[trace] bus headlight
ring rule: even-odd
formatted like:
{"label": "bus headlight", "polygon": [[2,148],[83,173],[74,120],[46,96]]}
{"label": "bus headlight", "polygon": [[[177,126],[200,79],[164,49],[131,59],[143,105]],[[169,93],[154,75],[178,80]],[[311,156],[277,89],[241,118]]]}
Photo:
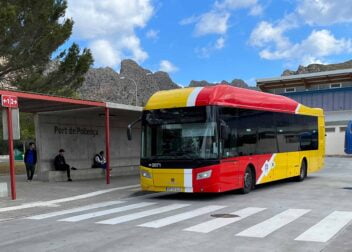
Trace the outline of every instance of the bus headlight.
{"label": "bus headlight", "polygon": [[151,173],[145,170],[141,170],[140,173],[142,177],[148,178],[152,178]]}
{"label": "bus headlight", "polygon": [[197,174],[197,180],[206,179],[206,178],[210,178],[212,173],[212,170],[207,170],[209,171],[202,172]]}

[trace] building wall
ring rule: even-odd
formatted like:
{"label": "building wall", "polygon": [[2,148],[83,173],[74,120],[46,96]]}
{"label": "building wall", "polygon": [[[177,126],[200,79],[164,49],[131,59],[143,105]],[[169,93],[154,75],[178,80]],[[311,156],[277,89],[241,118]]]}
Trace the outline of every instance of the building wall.
{"label": "building wall", "polygon": [[[74,113],[67,113],[38,114],[35,121],[36,127],[36,135],[39,161],[38,164],[38,175],[41,180],[50,180],[50,171],[54,170],[53,163],[54,157],[58,154],[58,150],[62,147],[65,151],[65,157],[68,164],[75,167],[79,170],[86,170],[90,173],[94,155],[101,150],[105,150],[105,136],[104,115],[90,111],[78,111]],[[136,173],[139,165],[140,147],[140,128],[137,124],[133,132],[134,136],[132,141],[128,141],[126,135],[127,125],[138,118],[139,114],[132,111],[131,113],[118,116],[115,118],[111,117],[110,121],[111,149],[110,147],[112,174],[121,174]],[[76,173],[84,174],[77,171]],[[76,171],[72,171],[73,175]]]}
{"label": "building wall", "polygon": [[322,108],[326,111],[335,111],[352,110],[352,88],[339,88],[335,89],[331,89],[312,91],[289,93],[282,94],[293,99],[307,106],[312,107],[317,107]]}
{"label": "building wall", "polygon": [[344,152],[345,133],[345,129],[348,123],[348,121],[352,120],[352,110],[348,110],[344,111],[329,111],[325,112],[326,135],[326,155],[346,155]]}
{"label": "building wall", "polygon": [[[334,88],[330,88],[330,84],[336,84],[340,83],[341,84],[341,88],[347,88],[352,87],[352,82],[350,81],[345,81],[343,82],[337,82],[326,84],[327,83],[319,84],[313,84],[306,87],[304,86],[295,86],[295,92],[316,91],[319,90],[334,90]],[[275,88],[266,90],[266,92],[278,94],[285,94],[285,88],[283,87],[277,87],[279,88]]]}
{"label": "building wall", "polygon": [[344,125],[331,125],[326,127],[327,131],[326,132],[326,155],[346,155],[344,152],[345,131],[344,130],[346,126]]}

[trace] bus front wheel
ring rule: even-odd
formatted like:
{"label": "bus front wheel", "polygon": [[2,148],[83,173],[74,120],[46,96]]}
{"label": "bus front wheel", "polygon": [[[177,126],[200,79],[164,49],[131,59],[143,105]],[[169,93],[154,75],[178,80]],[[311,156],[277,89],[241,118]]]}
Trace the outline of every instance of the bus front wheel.
{"label": "bus front wheel", "polygon": [[247,167],[245,173],[244,172],[243,183],[243,187],[241,191],[243,194],[247,194],[248,193],[253,189],[254,185],[254,174],[251,168],[249,167]]}
{"label": "bus front wheel", "polygon": [[300,171],[300,172],[299,176],[296,177],[296,181],[299,182],[303,181],[307,176],[307,164],[305,160],[302,160]]}

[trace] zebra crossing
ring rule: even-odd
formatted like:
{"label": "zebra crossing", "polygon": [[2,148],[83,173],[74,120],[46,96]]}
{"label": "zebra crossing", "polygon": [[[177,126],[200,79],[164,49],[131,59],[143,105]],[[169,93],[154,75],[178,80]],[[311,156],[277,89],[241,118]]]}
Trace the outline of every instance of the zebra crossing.
{"label": "zebra crossing", "polygon": [[[191,219],[196,221],[198,217],[202,216],[202,222],[183,229],[182,231],[200,233],[206,234],[237,223],[247,218],[257,215],[270,209],[258,207],[248,207],[240,209],[233,209],[229,211],[231,207],[220,205],[192,206],[192,204],[174,203],[168,205],[164,203],[147,201],[146,202],[130,203],[126,201],[107,201],[89,205],[26,217],[25,219],[38,221],[49,219],[55,219],[55,221],[73,223],[90,220],[95,224],[104,225],[116,225],[136,221],[140,222],[132,224],[139,227],[158,229],[178,223],[182,222],[186,223]],[[314,242],[326,243],[341,232],[346,226],[352,222],[352,211],[333,211],[327,215],[306,230],[301,230],[302,233],[296,237],[292,237],[295,241]],[[238,237],[265,238],[272,234],[290,226],[289,224],[298,220],[302,217],[317,210],[307,209],[286,209],[266,219],[261,219],[256,224],[232,235]],[[230,212],[230,218],[214,218],[209,215],[221,211]],[[162,215],[164,216],[150,221],[142,220],[148,217]],[[204,216],[208,216],[210,218],[204,221]],[[99,218],[99,220],[94,220],[94,218]]]}

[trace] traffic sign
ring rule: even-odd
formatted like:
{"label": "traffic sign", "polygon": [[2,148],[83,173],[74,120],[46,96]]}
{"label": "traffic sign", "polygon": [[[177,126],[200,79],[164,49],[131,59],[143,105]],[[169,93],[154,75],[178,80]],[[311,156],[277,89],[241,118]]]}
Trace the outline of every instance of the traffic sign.
{"label": "traffic sign", "polygon": [[17,108],[18,106],[18,100],[16,96],[6,95],[2,95],[1,97],[1,101],[2,107]]}

